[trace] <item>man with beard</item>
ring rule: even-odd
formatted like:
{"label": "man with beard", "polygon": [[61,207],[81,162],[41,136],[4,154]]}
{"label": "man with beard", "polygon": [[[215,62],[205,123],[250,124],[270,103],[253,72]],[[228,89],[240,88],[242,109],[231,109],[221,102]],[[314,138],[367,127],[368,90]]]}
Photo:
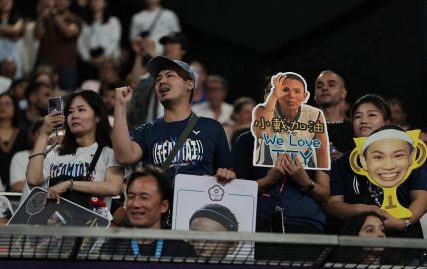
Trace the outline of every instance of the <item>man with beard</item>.
{"label": "man with beard", "polygon": [[[159,166],[163,166],[182,133],[195,115],[191,110],[190,104],[194,93],[195,77],[193,72],[187,63],[162,56],[156,56],[147,65],[148,71],[155,79],[155,92],[165,111],[164,116],[151,123],[144,124],[132,129],[129,135],[126,114],[127,104],[131,101],[134,90],[130,87],[124,87],[116,89],[116,101],[114,115],[115,121],[112,134],[113,146],[116,159],[123,165],[133,165],[141,161],[145,164],[153,164]],[[200,117],[170,164],[166,167],[172,186],[176,174],[207,175],[216,175],[219,181],[227,182],[235,178],[235,173],[227,169],[231,167],[231,156],[224,129],[219,122],[208,118]]]}
{"label": "man with beard", "polygon": [[345,116],[342,112],[341,107],[345,101],[347,93],[344,80],[340,75],[333,71],[327,70],[321,72],[317,78],[315,84],[315,100],[318,106],[323,112],[326,119],[330,144],[330,155],[332,160],[336,159],[342,155],[342,153],[352,150],[355,146],[353,142],[354,133],[351,122],[345,118]]}

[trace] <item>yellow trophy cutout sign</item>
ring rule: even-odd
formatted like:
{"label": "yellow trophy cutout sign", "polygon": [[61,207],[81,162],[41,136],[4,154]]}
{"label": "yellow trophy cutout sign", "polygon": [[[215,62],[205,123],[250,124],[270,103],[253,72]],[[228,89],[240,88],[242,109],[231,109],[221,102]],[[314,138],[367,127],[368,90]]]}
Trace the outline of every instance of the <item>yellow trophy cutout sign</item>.
{"label": "yellow trophy cutout sign", "polygon": [[425,161],[427,157],[427,147],[425,143],[419,139],[420,130],[403,131],[395,129],[386,129],[386,128],[367,137],[354,138],[356,146],[351,153],[350,158],[350,165],[353,171],[358,174],[367,177],[370,182],[383,189],[384,196],[381,208],[385,210],[394,217],[403,219],[412,217],[411,211],[399,204],[397,197],[397,189],[409,176],[413,169],[420,167]]}

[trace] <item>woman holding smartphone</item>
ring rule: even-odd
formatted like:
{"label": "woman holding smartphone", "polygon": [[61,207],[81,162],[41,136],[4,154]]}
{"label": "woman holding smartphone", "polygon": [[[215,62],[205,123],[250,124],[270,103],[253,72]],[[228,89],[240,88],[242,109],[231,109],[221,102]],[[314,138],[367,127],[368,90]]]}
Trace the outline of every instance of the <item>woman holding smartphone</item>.
{"label": "woman holding smartphone", "polygon": [[[110,218],[109,210],[111,203],[111,197],[119,194],[121,190],[123,181],[123,169],[116,161],[113,153],[107,112],[100,96],[95,92],[88,90],[79,90],[72,94],[65,106],[64,115],[60,112],[52,112],[46,116],[41,131],[40,135],[35,144],[33,154],[29,156],[29,162],[27,170],[27,181],[30,186],[38,186],[46,182],[49,187],[45,203],[50,198],[59,203],[61,196]],[[57,126],[65,123],[65,135],[62,141],[45,155],[49,137],[54,131]]]}

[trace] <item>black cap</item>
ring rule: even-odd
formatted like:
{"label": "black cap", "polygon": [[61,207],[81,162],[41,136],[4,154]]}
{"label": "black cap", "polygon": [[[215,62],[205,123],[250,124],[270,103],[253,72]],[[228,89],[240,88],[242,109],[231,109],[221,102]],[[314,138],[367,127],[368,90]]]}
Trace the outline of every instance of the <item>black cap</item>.
{"label": "black cap", "polygon": [[181,44],[183,50],[187,51],[189,47],[189,44],[187,38],[180,32],[173,32],[168,35],[161,37],[159,41],[160,43],[160,44],[164,45],[170,43],[177,43]]}
{"label": "black cap", "polygon": [[195,76],[193,72],[188,64],[182,61],[174,60],[172,60],[164,56],[156,56],[149,61],[147,65],[148,71],[151,75],[152,77],[156,78],[159,72],[163,70],[166,67],[176,66],[184,71],[190,76],[193,81],[195,81]]}

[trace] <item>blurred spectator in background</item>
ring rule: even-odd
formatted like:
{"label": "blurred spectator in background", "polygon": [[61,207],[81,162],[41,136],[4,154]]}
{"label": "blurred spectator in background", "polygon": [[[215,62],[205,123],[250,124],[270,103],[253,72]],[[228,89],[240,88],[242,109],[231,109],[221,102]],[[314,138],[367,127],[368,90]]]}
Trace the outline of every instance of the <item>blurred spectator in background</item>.
{"label": "blurred spectator in background", "polygon": [[159,40],[160,38],[173,32],[180,32],[181,29],[177,15],[171,10],[161,7],[161,0],[145,0],[146,8],[139,12],[134,15],[131,20],[130,31],[130,40],[132,40],[139,35],[139,36],[143,37],[147,37],[154,42],[156,54],[162,54],[164,48],[160,45]]}
{"label": "blurred spectator in background", "polygon": [[20,17],[14,9],[14,0],[0,0],[0,61],[8,58],[14,62],[16,66],[16,71],[14,74],[13,78],[21,78],[23,74],[22,61],[18,44],[16,41],[21,37],[24,31],[25,27],[25,23],[24,19]]}
{"label": "blurred spectator in background", "polygon": [[28,80],[24,79],[19,79],[14,81],[13,82],[9,89],[10,94],[15,98],[19,105],[20,110],[25,110],[28,106],[28,104],[25,97],[25,91],[28,86]]}
{"label": "blurred spectator in background", "polygon": [[407,109],[406,105],[401,99],[397,98],[391,98],[387,100],[387,101],[390,107],[391,113],[391,124],[395,124],[400,126],[404,131],[409,130],[415,128],[409,123],[408,118]]}
{"label": "blurred spectator in background", "polygon": [[121,84],[121,79],[119,75],[119,67],[114,60],[110,59],[107,58],[100,61],[99,66],[99,79],[102,84],[115,83]]}
{"label": "blurred spectator in background", "polygon": [[179,60],[183,60],[189,49],[189,44],[187,39],[183,33],[179,32],[173,32],[168,35],[166,35],[160,38],[159,42],[163,45],[163,56],[165,56],[169,58],[170,59]]}
{"label": "blurred spectator in background", "polygon": [[212,118],[218,121],[222,124],[225,124],[231,117],[233,110],[233,106],[225,102],[228,92],[228,83],[224,77],[217,75],[209,75],[207,78],[207,82],[206,93],[208,102],[197,104],[192,106],[192,109],[197,115],[205,117]]}
{"label": "blurred spectator in background", "polygon": [[[35,36],[35,30],[36,20],[28,20],[26,23],[25,28],[22,39],[22,44],[21,53],[22,57],[24,74],[30,74],[33,70],[35,66],[38,52],[40,44],[39,40]],[[45,9],[49,9],[53,8],[54,4],[54,0],[38,0],[37,4],[36,9],[37,14],[41,12]]]}
{"label": "blurred spectator in background", "polygon": [[[24,201],[29,192],[29,188],[26,182],[26,173],[28,162],[28,158],[32,153],[32,149],[28,149],[26,150],[20,151],[14,154],[11,161],[10,166],[10,177],[11,191],[16,192],[22,192],[21,200],[19,201]],[[32,144],[36,141],[40,133],[40,129],[43,123],[43,118],[38,118],[34,123],[31,128],[31,132],[30,137]]]}
{"label": "blurred spectator in background", "polygon": [[32,125],[38,118],[46,115],[48,107],[48,101],[52,94],[52,88],[51,84],[48,84],[44,82],[32,82],[27,88],[25,94],[28,106],[27,109],[20,111],[20,123],[22,128],[29,131]]}
{"label": "blurred spectator in background", "polygon": [[11,189],[9,178],[11,159],[16,152],[31,148],[31,142],[30,144],[28,133],[19,127],[19,105],[10,93],[0,94],[0,164],[0,175],[2,183],[4,186],[6,191],[10,191]]}
{"label": "blurred spectator in background", "polygon": [[43,82],[47,84],[51,85],[53,92],[52,91],[52,96],[63,96],[66,94],[64,90],[60,87],[58,83],[59,79],[59,75],[55,67],[51,65],[45,64],[43,64],[38,66],[35,72],[34,71],[33,81],[38,82]]}
{"label": "blurred spectator in background", "polygon": [[330,145],[330,155],[332,160],[339,158],[343,152],[351,151],[354,147],[353,139],[354,135],[351,121],[347,120],[343,111],[343,107],[345,104],[345,99],[347,95],[347,91],[344,80],[340,75],[333,71],[327,70],[320,73],[315,82],[315,100],[317,105],[323,112],[326,120]]}
{"label": "blurred spectator in background", "polygon": [[81,57],[84,61],[90,61],[94,58],[99,57],[105,57],[117,60],[120,55],[121,24],[118,18],[111,15],[108,9],[108,0],[90,0],[90,15],[89,20],[82,25],[82,30],[78,39],[78,50]]}
{"label": "blurred spectator in background", "polygon": [[80,33],[81,27],[81,19],[77,16],[68,10],[71,0],[55,0],[53,7],[46,6],[46,8],[38,10],[37,19],[35,29],[35,37],[40,40],[40,45],[38,53],[38,64],[46,63],[54,65],[58,69],[60,87],[68,91],[74,90],[77,78],[77,39]]}
{"label": "blurred spectator in background", "polygon": [[7,91],[10,87],[13,81],[14,74],[16,73],[16,65],[12,58],[7,58],[2,61],[0,61],[0,93]]}
{"label": "blurred spectator in background", "polygon": [[197,61],[192,61],[194,62],[191,62],[190,66],[194,73],[196,77],[196,83],[194,95],[192,102],[192,104],[196,104],[201,103],[207,101],[206,92],[205,87],[206,89],[206,85],[207,71],[205,67],[201,62]]}
{"label": "blurred spectator in background", "polygon": [[224,125],[230,145],[233,145],[236,139],[243,133],[250,130],[250,126],[252,119],[252,111],[256,104],[252,98],[244,96],[236,99],[233,105],[233,113],[230,120]]}
{"label": "blurred spectator in background", "polygon": [[107,111],[110,124],[112,127],[114,124],[114,107],[116,102],[115,97],[115,89],[121,86],[122,85],[111,83],[107,83],[109,84],[103,84],[100,89],[99,94],[101,97],[103,101]]}

